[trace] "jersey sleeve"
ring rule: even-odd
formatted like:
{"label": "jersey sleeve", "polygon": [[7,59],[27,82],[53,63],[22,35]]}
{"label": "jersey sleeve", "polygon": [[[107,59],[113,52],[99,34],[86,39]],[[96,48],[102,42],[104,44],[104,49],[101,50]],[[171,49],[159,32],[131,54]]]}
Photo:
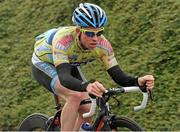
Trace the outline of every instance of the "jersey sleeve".
{"label": "jersey sleeve", "polygon": [[54,64],[55,66],[59,65],[63,63],[69,63],[69,61],[67,51],[69,46],[72,42],[73,40],[73,36],[70,34],[66,34],[68,35],[60,35],[56,36],[55,40],[53,42],[53,58]]}
{"label": "jersey sleeve", "polygon": [[102,36],[99,41],[98,44],[99,50],[99,54],[100,58],[105,66],[107,71],[109,69],[112,67],[118,65],[117,61],[114,55],[113,49],[109,41],[107,40],[106,39],[104,36]]}

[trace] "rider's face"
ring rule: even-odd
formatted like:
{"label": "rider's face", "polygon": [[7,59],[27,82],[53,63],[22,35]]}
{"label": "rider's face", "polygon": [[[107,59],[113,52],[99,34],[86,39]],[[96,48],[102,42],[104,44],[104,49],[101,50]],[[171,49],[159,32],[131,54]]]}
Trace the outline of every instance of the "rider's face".
{"label": "rider's face", "polygon": [[92,49],[96,48],[97,43],[100,37],[103,33],[103,30],[105,29],[101,28],[94,28],[90,27],[88,28],[80,28],[79,30],[80,40],[81,46],[85,49]]}

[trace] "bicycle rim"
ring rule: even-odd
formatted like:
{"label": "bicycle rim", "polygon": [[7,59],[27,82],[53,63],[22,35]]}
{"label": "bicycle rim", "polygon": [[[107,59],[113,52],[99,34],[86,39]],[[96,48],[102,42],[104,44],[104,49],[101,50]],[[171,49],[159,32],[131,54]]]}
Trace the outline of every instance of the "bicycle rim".
{"label": "bicycle rim", "polygon": [[49,117],[46,115],[40,113],[37,113],[33,114],[25,118],[21,124],[20,123],[19,131],[44,131],[46,130],[48,126],[47,123],[46,123]]}

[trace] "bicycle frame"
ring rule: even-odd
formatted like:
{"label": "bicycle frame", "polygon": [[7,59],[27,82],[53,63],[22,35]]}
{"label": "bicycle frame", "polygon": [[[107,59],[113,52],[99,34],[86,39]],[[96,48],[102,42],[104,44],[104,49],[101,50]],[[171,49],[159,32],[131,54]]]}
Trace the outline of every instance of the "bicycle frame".
{"label": "bicycle frame", "polygon": [[[110,112],[106,102],[104,101],[102,100],[104,99],[98,98],[96,99],[99,100],[100,103],[99,104],[101,107],[99,112],[97,116],[93,125],[92,126],[92,130],[96,131],[100,131],[100,129],[104,126],[109,126],[106,124],[106,120],[109,121],[106,118],[106,116],[109,116],[109,112]],[[60,103],[56,103],[58,102],[56,95],[55,97],[55,101],[57,106],[56,107],[57,111],[55,112],[54,116],[50,117],[48,121],[47,122],[48,126],[47,131],[51,131],[60,129],[58,127],[60,124],[60,120],[62,109],[62,105],[61,107]],[[83,102],[82,105],[88,103],[90,103],[90,100],[87,100]],[[110,130],[109,128],[108,130]]]}
{"label": "bicycle frame", "polygon": [[[141,105],[137,106],[134,107],[134,111],[138,111],[145,108],[148,100],[148,94],[146,88],[146,87],[124,87],[120,88],[115,88],[111,90],[107,90],[106,93],[104,93],[102,98],[97,98],[96,101],[98,102],[93,101],[95,99],[91,99],[92,101],[92,102],[91,107],[95,109],[96,107],[92,105],[98,105],[100,109],[97,117],[96,118],[95,122],[92,126],[92,130],[95,131],[100,131],[104,126],[103,130],[107,130],[105,131],[111,130],[111,126],[114,118],[115,118],[115,115],[112,115],[110,111],[108,101],[110,97],[114,95],[119,93],[130,92],[141,92],[143,95],[143,99],[141,103]],[[94,115],[94,113],[92,112],[96,111],[90,108],[90,112],[83,114],[83,117],[88,117],[88,115]],[[107,94],[107,98],[106,96]]]}
{"label": "bicycle frame", "polygon": [[[142,92],[143,96],[143,99],[141,105],[134,107],[134,109],[135,111],[140,110],[145,108],[148,100],[147,101],[148,96],[147,91],[144,91],[143,93],[142,89],[138,87],[125,87],[123,88],[118,88],[107,91],[107,93],[104,93],[102,98],[97,97],[99,98],[94,99],[95,100],[96,100],[94,105],[93,102],[94,103],[93,99],[92,100],[91,98],[92,104],[91,107],[97,104],[99,108],[100,108],[96,118],[93,124],[92,125],[92,131],[100,131],[103,127],[103,130],[107,130],[105,131],[111,130],[111,126],[109,125],[112,125],[113,118],[115,118],[115,115],[111,114],[111,112],[109,108],[108,99],[109,101],[110,97],[118,93],[130,92],[139,91],[140,91]],[[62,108],[59,101],[57,96],[55,95],[54,94],[55,99],[57,112],[55,113],[54,117],[51,118],[47,121],[48,126],[47,131],[57,130],[59,129],[61,113],[62,112]],[[82,116],[86,115],[86,117],[90,116],[94,115],[95,114],[91,112],[89,113],[82,114],[84,115]],[[87,104],[85,103],[90,102],[90,100],[84,100],[84,102],[80,104]],[[95,110],[91,110],[94,112],[95,112]],[[96,107],[92,108],[95,109],[96,109]],[[51,123],[48,124],[48,122],[49,122]]]}

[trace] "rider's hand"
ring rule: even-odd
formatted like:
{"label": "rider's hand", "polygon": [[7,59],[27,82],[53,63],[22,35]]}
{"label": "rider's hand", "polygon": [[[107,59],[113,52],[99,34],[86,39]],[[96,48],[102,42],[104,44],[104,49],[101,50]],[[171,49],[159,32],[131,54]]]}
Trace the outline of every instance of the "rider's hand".
{"label": "rider's hand", "polygon": [[139,77],[138,79],[138,83],[141,87],[142,86],[146,83],[146,87],[150,90],[154,87],[154,82],[155,80],[153,76],[151,75],[146,75],[142,77]]}
{"label": "rider's hand", "polygon": [[102,97],[102,95],[105,91],[106,89],[105,88],[100,82],[96,81],[93,83],[88,84],[88,85],[86,89],[86,91],[90,94],[92,94],[98,97]]}

